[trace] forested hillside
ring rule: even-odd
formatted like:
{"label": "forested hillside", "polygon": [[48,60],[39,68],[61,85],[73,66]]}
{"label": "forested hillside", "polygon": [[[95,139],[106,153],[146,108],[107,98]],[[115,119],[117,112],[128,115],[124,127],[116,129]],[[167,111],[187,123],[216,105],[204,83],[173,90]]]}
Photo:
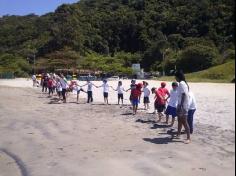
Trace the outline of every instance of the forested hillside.
{"label": "forested hillside", "polygon": [[57,8],[55,12],[39,16],[32,14],[25,16],[4,16],[0,18],[0,71],[14,71],[16,75],[21,76],[31,72],[33,61],[35,56],[36,65],[38,69],[46,69],[51,71],[57,68],[78,68],[98,70],[113,73],[130,73],[130,67],[132,63],[140,62],[143,68],[147,71],[161,71],[164,69],[167,73],[176,67],[183,70],[188,73],[203,70],[213,66],[221,64],[233,59],[235,55],[235,43],[234,39],[235,35],[235,1],[233,0],[80,0],[78,3],[70,5],[63,5]]}

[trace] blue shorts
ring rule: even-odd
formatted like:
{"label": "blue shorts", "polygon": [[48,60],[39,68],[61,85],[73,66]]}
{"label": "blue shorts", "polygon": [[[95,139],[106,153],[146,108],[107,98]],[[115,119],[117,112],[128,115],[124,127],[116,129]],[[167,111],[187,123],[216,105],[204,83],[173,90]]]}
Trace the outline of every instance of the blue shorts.
{"label": "blue shorts", "polygon": [[173,119],[174,118],[177,116],[177,108],[170,106],[168,106],[165,112],[166,115],[171,115]]}
{"label": "blue shorts", "polygon": [[134,106],[138,106],[139,102],[139,100],[137,99],[132,99],[132,105]]}

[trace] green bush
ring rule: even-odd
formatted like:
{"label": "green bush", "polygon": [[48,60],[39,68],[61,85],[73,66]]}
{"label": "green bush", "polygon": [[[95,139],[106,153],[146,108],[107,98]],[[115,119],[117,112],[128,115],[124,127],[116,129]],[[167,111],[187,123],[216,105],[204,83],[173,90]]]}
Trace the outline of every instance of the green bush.
{"label": "green bush", "polygon": [[14,73],[15,76],[18,77],[27,77],[29,72],[31,71],[31,67],[28,62],[21,57],[10,54],[2,54],[0,57],[0,70],[3,70],[3,72],[7,72]]}
{"label": "green bush", "polygon": [[200,71],[208,68],[217,64],[218,64],[219,60],[219,54],[217,49],[213,47],[200,45],[193,45],[195,46],[190,46],[183,50],[179,56],[178,60],[177,61],[177,65],[178,69],[182,69],[185,73]]}

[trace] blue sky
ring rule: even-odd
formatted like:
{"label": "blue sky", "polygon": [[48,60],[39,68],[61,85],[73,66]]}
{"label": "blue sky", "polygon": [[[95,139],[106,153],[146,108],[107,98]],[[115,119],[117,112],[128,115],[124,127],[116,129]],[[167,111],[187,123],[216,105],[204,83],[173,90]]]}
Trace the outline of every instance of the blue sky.
{"label": "blue sky", "polygon": [[32,13],[39,15],[42,15],[49,12],[53,12],[58,6],[64,3],[74,3],[79,1],[77,0],[0,0],[0,16],[7,15],[26,15]]}

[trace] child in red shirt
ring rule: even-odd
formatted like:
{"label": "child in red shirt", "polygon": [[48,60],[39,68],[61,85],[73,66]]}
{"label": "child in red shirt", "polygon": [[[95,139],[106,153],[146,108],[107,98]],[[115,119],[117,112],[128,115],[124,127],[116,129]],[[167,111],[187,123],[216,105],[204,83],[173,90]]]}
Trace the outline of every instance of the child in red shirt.
{"label": "child in red shirt", "polygon": [[139,99],[138,97],[139,100],[139,104],[140,102],[142,91],[143,84],[142,83],[138,83],[137,86],[137,88],[139,92]]}
{"label": "child in red shirt", "polygon": [[156,88],[152,88],[152,93],[154,94],[155,92],[155,104],[154,102],[155,110],[159,111],[158,112],[159,119],[158,122],[162,121],[161,120],[163,115],[162,113],[164,112],[166,103],[165,94],[159,89],[157,90]]}
{"label": "child in red shirt", "polygon": [[137,113],[138,105],[139,103],[140,91],[138,86],[136,86],[136,88],[131,90],[131,98],[133,109],[133,115],[136,115]]}
{"label": "child in red shirt", "polygon": [[161,86],[158,90],[162,92],[164,96],[168,96],[169,97],[165,99],[168,99],[170,97],[170,93],[169,93],[168,89],[164,88],[166,87],[166,83],[164,81],[163,83],[162,81]]}
{"label": "child in red shirt", "polygon": [[53,96],[53,82],[52,78],[48,78],[50,79],[48,80],[47,84],[49,91],[49,97],[50,97],[52,93]]}

